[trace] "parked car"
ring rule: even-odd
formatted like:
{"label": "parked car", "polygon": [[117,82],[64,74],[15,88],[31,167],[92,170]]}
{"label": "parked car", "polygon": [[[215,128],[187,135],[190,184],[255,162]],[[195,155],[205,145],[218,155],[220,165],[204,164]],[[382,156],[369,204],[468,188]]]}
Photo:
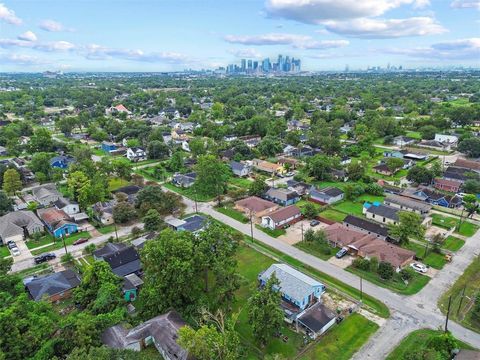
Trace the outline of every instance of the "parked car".
{"label": "parked car", "polygon": [[419,263],[411,263],[410,266],[412,268],[416,271],[418,272],[425,273],[429,270],[428,269],[426,265]]}
{"label": "parked car", "polygon": [[9,241],[7,242],[7,246],[10,250],[11,249],[18,246],[16,244],[14,241]]}
{"label": "parked car", "polygon": [[348,253],[348,249],[344,247],[345,248],[343,248],[337,252],[335,256],[339,259],[346,255]]}
{"label": "parked car", "polygon": [[293,172],[288,172],[284,175],[287,177],[290,177],[295,175],[295,173]]}
{"label": "parked car", "polygon": [[310,223],[310,226],[313,227],[314,227],[320,224],[320,221],[316,220],[312,220]]}
{"label": "parked car", "polygon": [[79,238],[79,239],[73,242],[73,245],[78,245],[84,243],[88,241],[88,238]]}
{"label": "parked car", "polygon": [[19,256],[20,254],[20,249],[19,251],[18,247],[14,247],[10,249],[11,252],[13,256]]}
{"label": "parked car", "polygon": [[40,264],[42,263],[56,258],[56,255],[53,253],[45,253],[47,254],[43,254],[34,258],[34,260],[36,264]]}

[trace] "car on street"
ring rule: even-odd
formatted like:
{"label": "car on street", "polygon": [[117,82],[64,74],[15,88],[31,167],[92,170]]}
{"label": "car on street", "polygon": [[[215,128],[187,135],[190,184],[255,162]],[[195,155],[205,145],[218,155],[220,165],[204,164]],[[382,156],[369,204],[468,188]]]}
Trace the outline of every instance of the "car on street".
{"label": "car on street", "polygon": [[78,245],[83,243],[88,242],[88,238],[80,238],[72,243],[74,244],[72,245]]}
{"label": "car on street", "polygon": [[19,251],[18,247],[14,247],[10,249],[11,252],[13,256],[19,256],[20,254],[20,249]]}
{"label": "car on street", "polygon": [[428,270],[427,266],[423,264],[419,263],[411,263],[410,266],[412,268],[416,271],[422,273],[426,273]]}
{"label": "car on street", "polygon": [[310,226],[313,227],[314,227],[320,224],[320,221],[316,220],[312,220],[310,223]]}
{"label": "car on street", "polygon": [[40,264],[42,263],[56,258],[56,255],[53,253],[48,253],[35,257],[34,260],[35,264]]}
{"label": "car on street", "polygon": [[17,247],[17,246],[15,242],[10,240],[10,241],[7,242],[7,247],[10,249],[15,248],[13,247]]}
{"label": "car on street", "polygon": [[339,259],[346,255],[348,253],[348,249],[344,247],[345,248],[343,248],[337,252],[335,256]]}

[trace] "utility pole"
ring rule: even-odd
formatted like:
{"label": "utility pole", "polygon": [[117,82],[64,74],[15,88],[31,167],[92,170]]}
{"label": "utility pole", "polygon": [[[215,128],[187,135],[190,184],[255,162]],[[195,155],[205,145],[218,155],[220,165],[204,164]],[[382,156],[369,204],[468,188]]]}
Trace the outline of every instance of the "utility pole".
{"label": "utility pole", "polygon": [[253,231],[253,223],[252,210],[250,210],[250,221],[251,235],[251,239],[252,243],[254,242]]}
{"label": "utility pole", "polygon": [[194,189],[193,188],[194,192],[194,199],[195,209],[195,213],[198,213],[197,195],[197,191],[195,186],[193,187]]}
{"label": "utility pole", "polygon": [[360,275],[360,300],[362,303],[363,299],[363,279]]}
{"label": "utility pole", "polygon": [[460,300],[459,305],[457,312],[457,316],[460,313],[461,309],[461,308],[465,294],[466,289],[467,285],[466,284],[463,288],[462,293]]}
{"label": "utility pole", "polygon": [[304,239],[304,225],[302,221],[301,228],[301,240],[303,243]]}
{"label": "utility pole", "polygon": [[114,221],[114,226],[116,238],[117,243],[119,241],[118,237],[117,226],[115,222]]}
{"label": "utility pole", "polygon": [[425,251],[423,259],[425,259],[427,255],[429,242],[427,240],[426,244]]}
{"label": "utility pole", "polygon": [[62,239],[65,252],[65,254],[69,254],[68,253],[65,241],[65,237],[63,233],[62,234]]}
{"label": "utility pole", "polygon": [[448,324],[450,311],[451,305],[451,300],[452,296],[450,295],[449,299],[447,312],[445,326],[445,332],[448,332]]}

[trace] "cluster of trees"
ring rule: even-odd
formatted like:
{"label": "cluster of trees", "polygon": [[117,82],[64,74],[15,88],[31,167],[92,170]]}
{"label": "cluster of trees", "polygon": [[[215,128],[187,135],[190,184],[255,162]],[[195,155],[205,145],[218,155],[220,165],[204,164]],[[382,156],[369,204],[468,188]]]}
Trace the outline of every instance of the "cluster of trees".
{"label": "cluster of trees", "polygon": [[399,218],[398,224],[389,226],[389,236],[396,240],[399,244],[408,244],[410,239],[411,238],[419,240],[424,240],[426,229],[424,225],[422,224],[423,220],[419,214],[412,212],[401,211],[397,213]]}

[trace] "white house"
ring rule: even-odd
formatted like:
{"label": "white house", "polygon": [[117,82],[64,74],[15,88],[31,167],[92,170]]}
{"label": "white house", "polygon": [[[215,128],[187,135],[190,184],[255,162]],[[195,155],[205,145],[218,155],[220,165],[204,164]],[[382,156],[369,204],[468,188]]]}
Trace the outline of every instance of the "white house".
{"label": "white house", "polygon": [[134,162],[142,161],[147,159],[147,155],[145,150],[139,147],[132,147],[127,149],[126,157],[130,160]]}
{"label": "white house", "polygon": [[292,222],[302,216],[300,209],[294,205],[289,205],[291,206],[284,207],[269,214],[262,217],[262,221],[261,225],[272,230],[279,228]]}
{"label": "white house", "polygon": [[79,205],[78,203],[70,201],[62,196],[58,200],[54,202],[55,207],[59,210],[63,210],[66,214],[71,215],[72,215],[76,214],[80,212]]}
{"label": "white house", "polygon": [[454,135],[442,134],[435,134],[435,141],[444,142],[442,143],[456,144],[458,141],[458,137]]}

